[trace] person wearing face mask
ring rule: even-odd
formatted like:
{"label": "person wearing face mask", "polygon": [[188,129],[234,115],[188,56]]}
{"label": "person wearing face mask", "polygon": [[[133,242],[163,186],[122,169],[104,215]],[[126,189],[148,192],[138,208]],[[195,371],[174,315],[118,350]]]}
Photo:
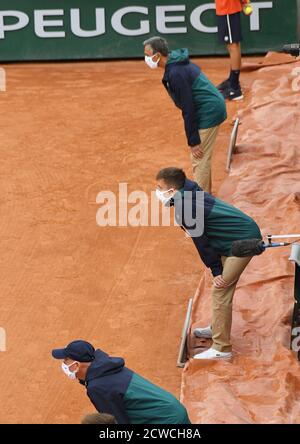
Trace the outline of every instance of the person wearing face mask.
{"label": "person wearing face mask", "polygon": [[110,356],[100,349],[96,350],[90,343],[82,340],[77,340],[70,343],[67,347],[53,350],[52,355],[54,359],[62,360],[62,370],[70,380],[77,380],[86,387],[87,395],[98,412],[113,416],[118,424],[191,424],[184,406],[170,393],[153,384],[125,366],[124,358]]}
{"label": "person wearing face mask", "polygon": [[187,49],[178,49],[170,52],[167,41],[160,37],[152,37],[144,42],[144,52],[146,64],[152,69],[159,68],[165,71],[162,82],[171,98],[182,113],[187,141],[189,148],[193,171],[194,178],[201,188],[207,192],[211,192],[211,161],[212,155],[220,125],[225,121],[227,117],[225,101],[222,95],[218,90],[209,80],[197,65],[190,62]]}
{"label": "person wearing face mask", "polygon": [[[210,326],[203,328],[197,328],[193,331],[196,337],[212,339],[212,346],[207,350],[194,356],[194,359],[230,360],[232,356],[232,348],[230,339],[232,320],[232,302],[238,280],[250,261],[253,257],[234,257],[231,252],[233,241],[257,238],[262,239],[260,229],[252,218],[233,206],[205,192],[194,182],[188,179],[182,169],[171,167],[160,170],[156,176],[157,184],[156,195],[165,206],[174,206],[176,223],[189,234],[205,266],[211,269],[213,278],[212,301],[212,321]],[[198,229],[194,228],[198,225]]]}

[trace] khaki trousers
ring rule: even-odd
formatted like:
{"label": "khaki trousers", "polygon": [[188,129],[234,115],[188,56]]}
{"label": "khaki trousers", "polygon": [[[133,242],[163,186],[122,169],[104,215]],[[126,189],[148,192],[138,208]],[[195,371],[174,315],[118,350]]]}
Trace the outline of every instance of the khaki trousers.
{"label": "khaki trousers", "polygon": [[212,183],[211,178],[211,161],[213,150],[215,145],[216,139],[220,125],[206,129],[200,129],[199,132],[201,140],[201,146],[203,150],[203,156],[201,159],[197,159],[191,154],[191,159],[194,179],[203,190],[211,194],[211,187]]}
{"label": "khaki trousers", "polygon": [[232,348],[230,340],[230,336],[232,324],[232,302],[237,283],[242,273],[252,258],[252,257],[239,258],[237,257],[222,257],[223,269],[223,278],[228,282],[232,284],[229,287],[220,289],[214,287],[212,291],[212,335],[213,343],[212,348],[220,352],[230,352]]}

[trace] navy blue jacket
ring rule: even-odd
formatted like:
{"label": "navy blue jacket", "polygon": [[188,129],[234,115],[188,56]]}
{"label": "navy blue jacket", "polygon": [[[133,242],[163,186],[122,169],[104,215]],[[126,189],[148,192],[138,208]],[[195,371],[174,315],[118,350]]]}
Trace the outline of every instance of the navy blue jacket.
{"label": "navy blue jacket", "polygon": [[[201,206],[201,211],[196,212],[198,203],[197,200],[197,191],[203,191],[196,182],[186,179],[183,189],[174,196],[175,216],[177,223],[189,233],[191,233],[191,237],[204,264],[211,269],[213,276],[221,275],[223,271],[223,267],[221,257],[226,257],[231,256],[232,242],[239,240],[256,239],[262,239],[260,229],[254,220],[237,208],[205,192],[203,201],[199,201]],[[188,214],[185,214],[185,208],[189,209],[189,211],[195,221],[199,214],[203,215],[203,220],[197,221],[203,229],[203,234],[194,236],[192,231],[195,227]],[[186,206],[182,204],[185,200]],[[191,192],[186,194],[183,192]]]}
{"label": "navy blue jacket", "polygon": [[[209,243],[209,239],[205,231],[205,220],[212,210],[215,200],[213,196],[205,192],[204,195],[204,206],[203,213],[204,219],[203,234],[200,236],[191,236],[192,240],[199,254],[201,259],[206,266],[211,269],[213,276],[221,275],[223,271],[223,267],[221,259],[221,255],[214,250]],[[197,205],[196,195],[197,191],[203,191],[196,182],[186,179],[182,194],[184,196],[183,192],[191,192],[191,194],[185,195],[184,199],[190,201],[192,212],[192,217],[196,219],[196,203]],[[184,208],[188,208],[183,205],[178,208],[176,202],[180,202],[175,197],[175,217],[178,224],[189,233],[190,230],[194,228],[187,219],[187,215],[184,214]],[[180,213],[178,213],[177,208],[182,209],[182,216],[180,219]]]}
{"label": "navy blue jacket", "polygon": [[104,352],[100,350],[96,350],[95,355],[95,359],[90,366],[87,372],[85,384],[87,388],[87,393],[91,401],[97,410],[101,412],[113,415],[119,424],[131,423],[126,413],[126,408],[124,402],[124,397],[131,381],[133,375],[132,371],[125,367],[125,361],[121,358],[112,358]]}
{"label": "navy blue jacket", "polygon": [[180,49],[170,52],[162,82],[176,106],[181,110],[184,121],[186,135],[189,146],[194,146],[200,144],[199,129],[205,129],[214,127],[221,124],[227,117],[225,101],[221,94],[205,75],[198,66],[190,62],[187,49]]}
{"label": "navy blue jacket", "polygon": [[111,414],[116,418],[118,424],[190,424],[187,412],[184,406],[170,393],[157,386],[133,372],[125,366],[125,361],[121,358],[113,358],[100,350],[95,351],[95,358],[88,369],[85,382],[81,381],[86,385],[88,395],[94,406],[99,412]]}

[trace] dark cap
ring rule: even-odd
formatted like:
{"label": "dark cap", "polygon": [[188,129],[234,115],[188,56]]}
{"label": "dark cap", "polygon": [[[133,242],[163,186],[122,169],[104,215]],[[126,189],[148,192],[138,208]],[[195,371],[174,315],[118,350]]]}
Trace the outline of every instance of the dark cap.
{"label": "dark cap", "polygon": [[95,350],[93,346],[89,343],[85,341],[81,340],[77,340],[72,342],[64,348],[60,349],[56,349],[52,350],[52,354],[53,358],[62,360],[69,358],[73,359],[79,362],[90,362],[94,360],[95,356]]}

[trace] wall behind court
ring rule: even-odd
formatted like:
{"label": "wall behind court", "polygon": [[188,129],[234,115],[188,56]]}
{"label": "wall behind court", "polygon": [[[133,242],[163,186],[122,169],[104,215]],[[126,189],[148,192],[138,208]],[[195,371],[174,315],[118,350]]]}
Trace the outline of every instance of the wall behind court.
{"label": "wall behind court", "polygon": [[[192,55],[216,55],[225,53],[224,47],[218,43],[214,2],[206,0],[149,0],[143,1],[97,0],[35,0],[1,0],[0,11],[0,61],[37,60],[91,59],[140,57],[143,53],[142,42],[151,35],[162,35],[170,41],[171,47],[188,47]],[[279,50],[283,44],[297,41],[297,0],[253,1],[254,13],[250,18],[243,16],[243,52],[247,54],[256,53],[264,53],[270,50]]]}

